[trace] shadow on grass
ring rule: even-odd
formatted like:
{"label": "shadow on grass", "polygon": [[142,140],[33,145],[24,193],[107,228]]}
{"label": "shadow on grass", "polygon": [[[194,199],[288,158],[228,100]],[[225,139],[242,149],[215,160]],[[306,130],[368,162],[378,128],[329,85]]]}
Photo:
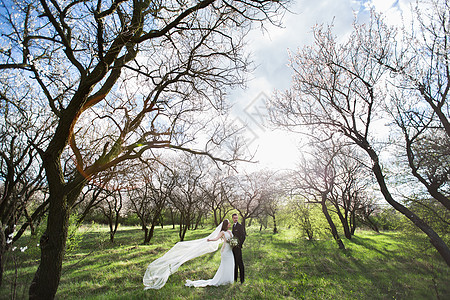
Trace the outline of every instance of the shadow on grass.
{"label": "shadow on grass", "polygon": [[[85,233],[75,252],[67,254],[63,266],[63,274],[57,296],[58,299],[278,299],[435,299],[437,295],[442,299],[448,298],[450,291],[448,285],[449,269],[437,256],[416,251],[411,237],[392,233],[374,234],[365,232],[358,234],[351,240],[343,240],[348,250],[340,251],[333,240],[309,241],[296,237],[287,230],[275,235],[269,231],[260,232],[255,228],[250,228],[243,250],[243,256],[246,269],[246,281],[244,285],[236,284],[222,287],[192,288],[183,287],[186,279],[207,279],[213,277],[220,263],[220,252],[214,252],[185,263],[176,273],[169,277],[167,284],[160,290],[143,290],[142,277],[148,264],[162,255],[178,241],[178,230],[170,228],[157,229],[151,245],[140,245],[144,235],[139,228],[119,228],[114,245],[109,242],[109,232],[104,229]],[[19,295],[26,295],[37,264],[36,257],[30,253],[21,253],[18,283],[20,287]],[[8,285],[0,289],[1,299],[10,299],[10,283],[15,270],[8,265],[6,274]],[[203,237],[210,233],[211,227],[189,232],[186,239],[190,240]],[[28,264],[35,264],[31,269]]]}

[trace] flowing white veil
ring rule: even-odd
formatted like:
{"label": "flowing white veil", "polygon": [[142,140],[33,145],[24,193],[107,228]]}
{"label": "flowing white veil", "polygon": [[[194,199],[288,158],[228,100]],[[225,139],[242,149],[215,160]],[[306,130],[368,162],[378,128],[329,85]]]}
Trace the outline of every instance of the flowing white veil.
{"label": "flowing white veil", "polygon": [[149,264],[143,278],[143,283],[145,286],[144,290],[151,289],[159,289],[163,287],[167,281],[169,276],[178,270],[179,267],[185,262],[200,256],[217,250],[221,240],[208,242],[207,239],[217,237],[222,227],[222,222],[211,234],[204,238],[195,240],[178,242],[166,253],[161,257]]}

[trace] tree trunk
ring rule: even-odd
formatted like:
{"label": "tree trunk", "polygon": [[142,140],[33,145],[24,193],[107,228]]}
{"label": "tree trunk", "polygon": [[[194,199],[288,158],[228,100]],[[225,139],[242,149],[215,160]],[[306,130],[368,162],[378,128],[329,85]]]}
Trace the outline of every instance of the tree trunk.
{"label": "tree trunk", "polygon": [[274,226],[273,233],[276,234],[278,233],[276,222],[275,214],[272,215],[273,219],[273,222]]}
{"label": "tree trunk", "polygon": [[439,192],[439,190],[432,185],[427,185],[429,186],[426,186],[429,193],[432,197],[438,201],[450,211],[450,200],[446,196]]}
{"label": "tree trunk", "polygon": [[427,224],[415,214],[407,208],[398,202],[394,200],[388,189],[384,179],[383,173],[380,165],[379,164],[378,156],[372,148],[365,148],[371,158],[373,163],[372,170],[376,177],[378,183],[380,187],[382,193],[386,201],[398,211],[404,215],[409,219],[420,229],[429,237],[430,241],[444,259],[449,267],[450,265],[450,249],[435,231]]}
{"label": "tree trunk", "polygon": [[333,237],[336,241],[338,245],[339,249],[345,250],[345,247],[341,239],[340,238],[335,225],[330,215],[329,214],[328,209],[326,205],[326,196],[322,196],[322,199],[321,204],[323,213],[325,216],[330,226]]}
{"label": "tree trunk", "polygon": [[180,241],[184,241],[185,235],[187,231],[189,225],[185,225],[181,232],[180,239]]}
{"label": "tree trunk", "polygon": [[155,223],[154,225],[152,222],[152,224],[149,231],[146,242],[146,244],[149,244],[154,234]]}
{"label": "tree trunk", "polygon": [[314,236],[314,232],[310,221],[309,217],[305,217],[305,230],[308,237],[308,240],[313,240]]}
{"label": "tree trunk", "polygon": [[154,217],[153,217],[150,229],[147,236],[145,242],[144,240],[144,244],[149,244],[154,234],[154,230],[157,224],[159,219],[160,219],[161,211],[158,211]]}
{"label": "tree trunk", "polygon": [[180,219],[180,228],[179,233],[180,241],[184,241],[185,235],[187,231],[191,224],[190,225],[190,220],[191,220],[190,216],[184,213],[182,213]]}
{"label": "tree trunk", "polygon": [[3,272],[3,267],[4,269],[3,262],[3,255],[5,251],[6,247],[6,236],[5,236],[2,222],[0,220],[0,287],[2,286]]}
{"label": "tree trunk", "polygon": [[355,210],[352,210],[350,213],[350,227],[351,235],[354,235],[355,234],[356,226],[356,214]]}
{"label": "tree trunk", "polygon": [[29,290],[29,299],[53,299],[57,291],[61,275],[62,265],[65,249],[69,222],[70,210],[67,204],[67,196],[61,192],[57,193],[53,192],[50,196],[50,205],[46,231],[42,236],[40,240],[41,256],[41,260]]}
{"label": "tree trunk", "polygon": [[335,204],[337,214],[340,220],[344,230],[344,234],[347,239],[351,239],[352,235],[350,229],[350,227],[348,223],[348,219],[343,216],[338,206],[336,205]]}
{"label": "tree trunk", "polygon": [[[53,299],[57,291],[60,279],[68,232],[70,214],[72,205],[80,194],[83,187],[87,179],[80,174],[72,181],[70,187],[65,183],[61,165],[60,164],[60,152],[56,151],[57,155],[46,153],[42,155],[49,189],[49,211],[47,219],[47,226],[46,230],[40,239],[41,258],[40,263],[29,289],[29,299]],[[62,142],[55,138],[53,138],[58,142]]]}
{"label": "tree trunk", "polygon": [[114,226],[112,216],[108,216],[108,220],[110,231],[110,239],[111,243],[114,243],[114,233],[113,224]]}
{"label": "tree trunk", "polygon": [[217,227],[219,224],[217,218],[217,209],[213,209],[214,221],[215,226]]}
{"label": "tree trunk", "polygon": [[201,221],[202,215],[204,214],[200,213],[197,218],[194,230],[197,230],[199,225]]}
{"label": "tree trunk", "polygon": [[180,215],[179,233],[180,242],[181,241],[183,241],[183,236],[182,238],[183,234],[182,236],[183,227],[184,217],[182,213]]}
{"label": "tree trunk", "polygon": [[149,241],[148,234],[149,236],[149,232],[148,229],[146,225],[142,224],[142,229],[144,232],[144,240],[143,244],[146,245],[147,245]]}
{"label": "tree trunk", "polygon": [[379,230],[377,224],[373,221],[371,219],[368,215],[366,218],[368,222],[372,229],[378,233],[379,233]]}
{"label": "tree trunk", "polygon": [[120,212],[121,206],[120,207],[116,212],[115,219],[114,229],[112,233],[113,237],[113,241],[118,228],[120,216]]}
{"label": "tree trunk", "polygon": [[172,229],[175,229],[175,221],[174,214],[172,209],[170,209],[171,217],[172,225]]}

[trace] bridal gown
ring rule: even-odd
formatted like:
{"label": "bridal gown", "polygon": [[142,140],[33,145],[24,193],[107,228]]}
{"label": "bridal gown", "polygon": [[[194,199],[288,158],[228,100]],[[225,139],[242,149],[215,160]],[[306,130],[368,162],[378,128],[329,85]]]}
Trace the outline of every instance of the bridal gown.
{"label": "bridal gown", "polygon": [[197,280],[195,281],[187,280],[185,285],[188,286],[200,287],[211,286],[216,286],[230,284],[234,282],[234,259],[232,249],[228,241],[232,236],[232,232],[226,231],[224,244],[221,250],[221,262],[219,267],[216,273],[212,279],[206,280]]}

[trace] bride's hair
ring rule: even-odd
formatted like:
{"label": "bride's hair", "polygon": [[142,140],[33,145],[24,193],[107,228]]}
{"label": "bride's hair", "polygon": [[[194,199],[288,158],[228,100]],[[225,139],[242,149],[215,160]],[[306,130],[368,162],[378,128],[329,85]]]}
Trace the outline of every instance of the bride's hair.
{"label": "bride's hair", "polygon": [[223,222],[222,226],[221,231],[227,231],[228,229],[229,220],[227,219],[226,218]]}

